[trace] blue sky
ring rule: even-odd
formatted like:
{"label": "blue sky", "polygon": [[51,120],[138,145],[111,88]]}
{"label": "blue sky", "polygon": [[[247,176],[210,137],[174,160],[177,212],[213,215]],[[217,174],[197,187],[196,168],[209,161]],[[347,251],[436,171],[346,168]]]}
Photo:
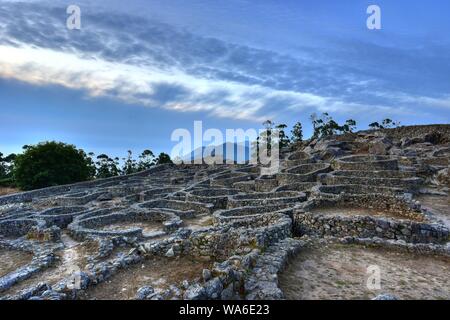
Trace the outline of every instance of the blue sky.
{"label": "blue sky", "polygon": [[[328,112],[341,121],[350,118],[357,120],[359,128],[364,129],[368,123],[388,117],[409,124],[450,123],[450,2],[446,0],[408,1],[319,0],[313,1],[231,0],[63,1],[0,1],[0,152],[19,152],[22,145],[47,140],[64,141],[98,154],[105,152],[114,156],[124,156],[128,149],[138,152],[148,147],[157,152],[169,152],[175,143],[170,141],[171,132],[178,128],[193,129],[193,120],[203,120],[204,128],[233,129],[259,128],[262,121],[268,119],[291,126],[297,121],[303,122],[307,136],[311,130],[308,120],[310,113]],[[366,9],[371,4],[380,5],[382,12],[382,30],[368,30],[366,26]],[[82,30],[67,30],[66,25],[66,7],[71,3],[81,7]]]}

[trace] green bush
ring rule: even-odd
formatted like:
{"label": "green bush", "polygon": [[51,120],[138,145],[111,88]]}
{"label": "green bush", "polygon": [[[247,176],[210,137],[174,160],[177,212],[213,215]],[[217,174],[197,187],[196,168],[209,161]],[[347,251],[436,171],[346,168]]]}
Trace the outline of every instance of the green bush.
{"label": "green bush", "polygon": [[160,153],[157,159],[156,158],[156,163],[157,165],[166,164],[173,164],[173,163],[169,155],[165,153]]}
{"label": "green bush", "polygon": [[0,187],[8,187],[12,188],[16,187],[14,179],[11,177],[8,177],[4,178],[0,178]]}
{"label": "green bush", "polygon": [[17,156],[14,163],[14,178],[17,186],[23,190],[29,190],[84,181],[91,178],[91,170],[87,156],[83,150],[78,150],[75,146],[56,142],[47,142],[32,146],[24,146],[25,150],[23,154]]}

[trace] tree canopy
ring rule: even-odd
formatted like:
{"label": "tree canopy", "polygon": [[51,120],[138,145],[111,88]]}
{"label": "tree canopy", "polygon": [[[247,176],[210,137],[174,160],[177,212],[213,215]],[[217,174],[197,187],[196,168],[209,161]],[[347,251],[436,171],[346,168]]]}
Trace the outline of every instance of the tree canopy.
{"label": "tree canopy", "polygon": [[53,142],[46,142],[33,146],[26,146],[24,153],[17,156],[14,162],[14,178],[17,186],[24,190],[28,190],[78,182],[90,179],[90,168],[86,153],[72,145],[51,141]]}

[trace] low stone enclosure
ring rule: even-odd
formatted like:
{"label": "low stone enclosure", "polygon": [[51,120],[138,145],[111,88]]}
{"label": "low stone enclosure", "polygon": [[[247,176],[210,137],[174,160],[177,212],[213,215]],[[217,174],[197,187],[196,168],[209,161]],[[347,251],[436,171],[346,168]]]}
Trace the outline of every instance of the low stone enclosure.
{"label": "low stone enclosure", "polygon": [[[137,174],[43,189],[0,197],[0,298],[5,300],[24,299],[36,300],[59,299],[249,299],[371,299],[385,293],[401,299],[450,299],[450,241],[449,184],[450,126],[422,126],[388,130],[367,131],[300,142],[282,150],[279,172],[272,176],[263,176],[258,165],[162,165]],[[367,269],[374,265],[381,269],[381,288],[367,288]]]}

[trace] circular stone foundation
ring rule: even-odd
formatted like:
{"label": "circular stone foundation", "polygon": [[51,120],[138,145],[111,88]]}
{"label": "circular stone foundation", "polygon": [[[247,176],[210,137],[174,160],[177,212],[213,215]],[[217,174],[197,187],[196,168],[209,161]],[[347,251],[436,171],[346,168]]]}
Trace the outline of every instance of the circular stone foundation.
{"label": "circular stone foundation", "polygon": [[220,224],[227,223],[236,222],[244,220],[253,219],[265,214],[270,213],[278,212],[282,212],[288,215],[292,215],[293,209],[288,205],[284,204],[282,205],[275,205],[248,207],[242,207],[225,210],[219,210],[213,214],[215,221]]}
{"label": "circular stone foundation", "polygon": [[76,219],[73,223],[69,225],[69,228],[76,238],[81,239],[89,235],[98,236],[121,236],[143,238],[154,238],[162,236],[169,232],[178,228],[182,222],[180,218],[174,214],[169,212],[160,212],[156,210],[149,210],[145,212],[112,213],[100,216],[86,217],[86,215],[82,216],[81,219]]}

